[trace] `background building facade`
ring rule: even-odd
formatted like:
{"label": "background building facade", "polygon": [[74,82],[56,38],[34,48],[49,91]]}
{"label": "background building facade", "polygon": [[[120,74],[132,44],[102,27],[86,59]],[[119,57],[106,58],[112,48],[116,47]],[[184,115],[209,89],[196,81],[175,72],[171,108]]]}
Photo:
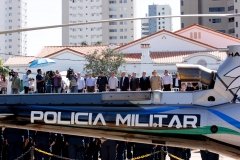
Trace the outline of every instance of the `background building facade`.
{"label": "background building facade", "polygon": [[[17,1],[11,0],[1,0],[0,3],[0,30],[11,30],[15,29],[26,28],[27,24],[27,0],[21,0]],[[8,56],[15,55],[26,55],[27,53],[27,35],[24,31],[20,33],[11,33],[3,35],[0,35],[0,56],[4,61],[10,57]]]}
{"label": "background building facade", "polygon": [[[180,0],[181,2],[181,14],[227,14],[238,13],[238,12],[240,8],[240,2],[237,0],[219,0],[215,1],[201,0]],[[225,17],[227,18],[221,17],[185,17],[181,18],[181,26],[182,28],[186,27],[195,23],[201,25],[205,26],[212,29],[225,33],[238,37],[240,33],[240,30],[238,26],[238,22],[240,21],[240,17]]]}
{"label": "background building facade", "polygon": [[[104,20],[110,19],[125,18],[129,18],[133,17],[136,13],[136,8],[134,7],[136,2],[132,0],[111,0],[107,1],[103,0],[91,0],[87,1],[83,0],[69,0],[71,1],[62,0],[62,20],[63,24],[70,23],[86,22]],[[121,21],[119,22],[113,22],[103,23],[88,25],[68,27],[63,28],[62,33],[62,45],[69,45],[78,46],[84,44],[81,42],[85,42],[89,45],[93,45],[100,42],[103,44],[124,44],[132,41],[136,39],[136,21]]]}
{"label": "background building facade", "polygon": [[[170,18],[155,18],[153,19],[146,19],[142,20],[142,37],[152,34],[160,30],[164,29],[170,31],[172,31],[172,19]],[[148,6],[148,14],[146,14],[146,18],[148,16],[155,16],[166,15],[170,15],[172,14],[171,7],[170,5],[157,5],[153,4]]]}

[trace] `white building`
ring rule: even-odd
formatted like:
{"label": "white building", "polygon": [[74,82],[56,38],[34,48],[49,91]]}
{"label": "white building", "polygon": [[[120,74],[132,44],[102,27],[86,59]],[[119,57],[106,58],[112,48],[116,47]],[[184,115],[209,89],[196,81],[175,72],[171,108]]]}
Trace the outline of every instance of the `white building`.
{"label": "white building", "polygon": [[[21,0],[17,1],[13,0],[1,0],[0,3],[0,31],[9,30],[24,28],[27,26],[27,0]],[[26,55],[27,53],[27,35],[24,31],[20,33],[11,33],[3,35],[0,35],[0,56],[5,60],[10,56],[13,54],[16,55]]]}
{"label": "white building", "polygon": [[[104,20],[110,19],[123,18],[130,18],[136,16],[135,0],[109,0],[111,1],[103,0],[62,0],[62,20],[63,24],[70,23],[84,22]],[[137,34],[136,23],[135,21],[123,21],[119,22],[114,22],[94,24],[90,25],[86,25],[70,27],[66,27],[62,29],[62,45],[65,46],[71,45],[72,46],[80,46],[83,42],[87,42],[88,45],[93,45],[100,41],[103,45],[112,44],[125,44],[132,41],[136,39]]]}
{"label": "white building", "polygon": [[[227,46],[232,45],[240,45],[240,39],[199,25],[194,25],[190,27],[185,28],[173,33],[165,30],[159,31],[153,34],[131,42],[125,45],[120,46],[116,46],[115,50],[119,51],[126,54],[126,63],[120,67],[120,70],[124,70],[129,73],[136,72],[140,78],[142,71],[146,71],[148,76],[150,76],[153,70],[157,70],[158,74],[162,76],[165,70],[169,70],[170,73],[177,72],[176,63],[189,64],[199,64],[216,71],[223,60],[224,61],[227,56]],[[45,47],[34,57],[13,56],[6,61],[4,65],[9,67],[20,73],[20,78],[22,78],[22,74],[26,72],[29,68],[29,64],[35,59],[42,57],[49,58],[55,60],[56,64],[41,69],[45,72],[49,70],[54,70],[65,71],[69,69],[69,67],[73,68],[76,72],[81,72],[84,76],[84,64],[87,63],[85,59],[85,55],[93,53],[96,49],[99,52],[110,47],[106,45],[100,46],[92,45],[94,46],[51,46]],[[37,68],[32,70],[32,75],[29,77],[35,77]],[[115,47],[110,46],[112,50]]]}
{"label": "white building", "polygon": [[[142,37],[152,34],[160,30],[164,29],[170,31],[172,31],[172,19],[170,18],[155,18],[153,19],[146,19],[142,20]],[[153,4],[148,6],[148,14],[145,15],[148,16],[155,16],[166,15],[170,15],[172,14],[171,7],[170,5],[157,5]]]}

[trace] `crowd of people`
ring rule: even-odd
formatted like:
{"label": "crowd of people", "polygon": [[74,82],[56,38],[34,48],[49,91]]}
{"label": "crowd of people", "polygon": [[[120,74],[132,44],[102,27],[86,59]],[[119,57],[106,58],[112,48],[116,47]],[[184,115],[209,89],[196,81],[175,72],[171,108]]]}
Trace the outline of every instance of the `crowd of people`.
{"label": "crowd of people", "polygon": [[[30,73],[31,75],[31,70],[28,70],[23,76],[22,80],[25,94],[32,93],[34,91],[37,93],[65,93],[69,92],[73,93],[94,92],[117,91],[152,91],[156,90],[171,91],[172,89],[175,91],[191,91],[204,89],[206,88],[199,81],[198,83],[182,82],[180,76],[178,72],[170,74],[166,69],[163,76],[159,76],[156,70],[152,71],[152,76],[145,76],[148,74],[146,72],[142,72],[142,76],[140,78],[136,76],[136,73],[128,74],[128,76],[126,72],[122,72],[119,79],[113,71],[108,77],[104,75],[104,72],[100,72],[98,77],[93,77],[92,73],[85,74],[84,78],[80,72],[76,73],[72,69],[72,73],[69,75],[68,80],[71,83],[66,83],[66,82],[61,75],[57,69],[55,72],[50,71],[43,75],[41,69],[38,68],[36,78],[36,88],[35,85],[34,78],[29,78]],[[11,94],[19,94],[21,81],[18,75],[18,72],[14,72],[14,76],[10,79],[11,83]],[[8,82],[8,78],[1,74],[0,81],[0,93],[6,93]]]}
{"label": "crowd of people", "polygon": [[[123,141],[109,140],[101,140],[97,138],[84,137],[80,136],[66,135],[58,133],[53,133],[38,131],[33,131],[20,129],[8,128],[0,128],[0,134],[2,138],[0,140],[0,160],[14,160],[21,156],[21,155],[29,150],[32,146],[43,151],[62,157],[69,158],[73,160],[97,160],[100,158],[103,160],[122,160],[131,159],[135,157],[142,156],[147,154],[154,153],[150,156],[142,159],[145,160],[166,160],[166,151],[171,154],[180,158],[184,160],[189,160],[191,157],[191,149],[185,148],[169,147],[157,145],[150,144],[146,144]],[[41,153],[42,152],[35,151],[33,155],[31,152],[29,152],[23,156],[22,160],[30,160],[32,155],[35,160],[57,160],[57,157],[50,157],[49,155]],[[219,160],[219,155],[206,151],[201,150],[200,155],[201,153],[202,160]],[[170,157],[171,160],[175,160],[176,158]]]}

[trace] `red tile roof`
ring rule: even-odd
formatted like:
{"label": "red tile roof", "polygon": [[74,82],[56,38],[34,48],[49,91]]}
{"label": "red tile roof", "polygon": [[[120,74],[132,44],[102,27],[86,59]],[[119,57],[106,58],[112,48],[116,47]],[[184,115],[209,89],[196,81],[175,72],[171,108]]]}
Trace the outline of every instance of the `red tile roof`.
{"label": "red tile roof", "polygon": [[218,31],[204,26],[197,24],[194,24],[190,25],[186,27],[174,32],[175,34],[179,34],[186,31],[187,30],[191,29],[192,28],[196,27],[206,30],[210,31],[215,33],[226,37],[236,41],[240,41],[240,38],[238,38],[234,36],[221,32]]}
{"label": "red tile roof", "polygon": [[42,49],[36,56],[37,58],[48,57],[52,56],[66,50],[69,50],[82,55],[86,55],[94,52],[95,50],[100,51],[107,49],[110,46],[106,45],[94,45],[92,46],[47,46]]}
{"label": "red tile roof", "polygon": [[[152,52],[151,51],[150,56],[154,63],[165,63],[167,64],[172,63],[172,64],[176,63],[180,63],[184,62],[184,58],[185,58],[192,55],[197,54],[208,54],[212,56],[214,56],[218,58],[222,61],[225,60],[225,59],[227,56],[226,52],[212,51],[197,51],[199,52],[193,51],[182,51],[180,52]],[[141,53],[137,54],[128,54],[126,58],[126,60],[128,63],[133,62],[141,62]]]}
{"label": "red tile roof", "polygon": [[152,34],[136,40],[121,46],[116,48],[116,50],[120,50],[129,46],[131,46],[135,43],[138,43],[147,39],[149,39],[158,35],[159,34],[163,33],[167,33],[169,34],[180,38],[191,42],[199,45],[204,46],[211,49],[217,49],[216,47],[200,42],[186,37],[179,35],[175,33],[170,32],[170,31],[165,30],[161,30],[157,32]]}
{"label": "red tile roof", "polygon": [[12,65],[16,66],[23,65],[27,65],[31,62],[35,60],[36,58],[32,56],[11,56],[11,58],[10,56],[4,64],[4,66],[14,66]]}

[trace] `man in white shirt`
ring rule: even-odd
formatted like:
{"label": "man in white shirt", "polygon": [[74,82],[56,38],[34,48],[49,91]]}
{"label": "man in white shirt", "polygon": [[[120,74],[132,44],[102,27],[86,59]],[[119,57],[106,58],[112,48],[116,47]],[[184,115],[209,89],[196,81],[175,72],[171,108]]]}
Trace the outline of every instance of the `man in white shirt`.
{"label": "man in white shirt", "polygon": [[87,92],[94,92],[95,90],[95,83],[96,85],[95,81],[96,83],[95,78],[92,77],[92,73],[89,73],[89,76],[86,80],[86,84]]}
{"label": "man in white shirt", "polygon": [[115,78],[115,73],[113,72],[111,72],[111,76],[108,81],[108,84],[110,91],[116,91],[118,86],[118,80],[116,76]]}
{"label": "man in white shirt", "polygon": [[25,73],[27,74],[23,74],[23,79],[24,93],[27,94],[28,94],[29,88],[29,80],[28,75],[31,74],[31,70],[29,70]]}
{"label": "man in white shirt", "polygon": [[172,86],[173,82],[172,81],[172,77],[168,72],[166,69],[164,75],[162,78],[162,87],[164,90],[162,91],[171,91]]}
{"label": "man in white shirt", "polygon": [[78,81],[78,93],[82,93],[85,87],[85,81],[83,77],[82,78],[80,72],[77,73],[78,78],[77,83]]}

